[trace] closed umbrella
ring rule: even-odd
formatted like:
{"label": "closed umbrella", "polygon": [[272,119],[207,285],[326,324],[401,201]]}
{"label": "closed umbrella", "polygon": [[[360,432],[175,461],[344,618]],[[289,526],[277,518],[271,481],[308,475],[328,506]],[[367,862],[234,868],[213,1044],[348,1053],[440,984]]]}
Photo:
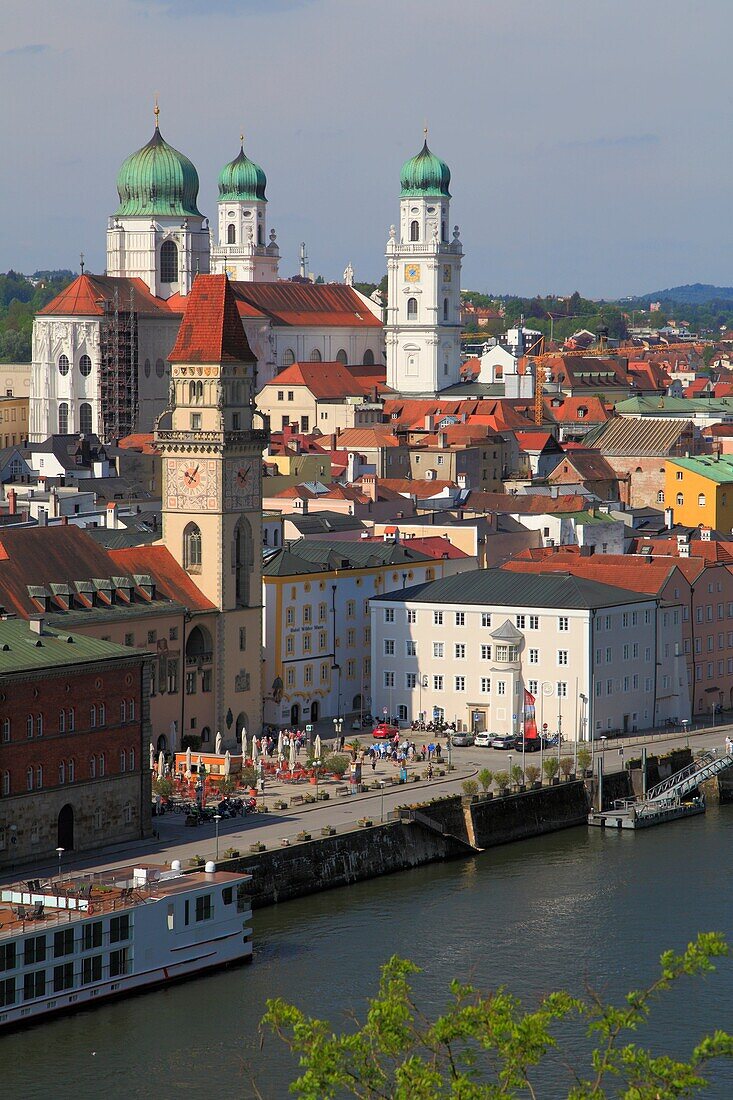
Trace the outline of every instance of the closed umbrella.
{"label": "closed umbrella", "polygon": [[243,766],[247,755],[247,750],[248,746],[247,741],[247,735],[246,730],[244,727],[241,732],[241,744],[242,760]]}
{"label": "closed umbrella", "polygon": [[215,746],[216,755],[220,755],[222,751],[222,736],[219,730],[216,735]]}
{"label": "closed umbrella", "polygon": [[165,759],[164,754],[161,750],[158,757],[158,777],[160,778],[164,775]]}
{"label": "closed umbrella", "polygon": [[280,758],[283,754],[284,735],[281,729],[278,734],[277,749],[277,754]]}
{"label": "closed umbrella", "polygon": [[227,750],[225,755],[224,766],[224,776],[227,777],[230,775],[231,762],[231,758],[229,750]]}
{"label": "closed umbrella", "polygon": [[155,759],[154,747],[151,741],[149,748],[149,767],[152,772],[154,768]]}
{"label": "closed umbrella", "polygon": [[315,739],[314,746],[314,755],[316,759],[322,759],[322,748],[320,736],[321,735],[317,734]]}
{"label": "closed umbrella", "polygon": [[258,750],[257,739],[253,734],[252,749],[252,757],[251,755],[253,765],[257,762],[258,756]]}
{"label": "closed umbrella", "polygon": [[296,745],[295,740],[293,737],[290,742],[289,763],[289,767],[291,772],[295,769],[296,761]]}
{"label": "closed umbrella", "polygon": [[192,773],[192,756],[190,744],[186,750],[186,773],[189,778]]}

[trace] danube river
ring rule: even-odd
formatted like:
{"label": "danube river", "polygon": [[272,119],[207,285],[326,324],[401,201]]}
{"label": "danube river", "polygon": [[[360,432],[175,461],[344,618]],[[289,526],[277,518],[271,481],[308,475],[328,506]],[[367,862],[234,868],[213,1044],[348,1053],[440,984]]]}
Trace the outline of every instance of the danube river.
{"label": "danube river", "polygon": [[[657,955],[667,947],[681,948],[700,930],[720,930],[733,942],[730,854],[733,837],[733,807],[712,808],[707,815],[635,834],[576,829],[490,851],[472,860],[438,865],[259,911],[255,915],[255,962],[251,965],[50,1022],[0,1038],[0,1076],[4,1095],[30,1098],[101,1096],[106,1100],[126,1100],[131,1095],[165,1098],[177,1095],[251,1098],[250,1071],[266,1100],[284,1097],[294,1069],[284,1048],[270,1035],[261,1049],[256,1036],[267,998],[278,994],[338,1024],[349,1007],[363,1013],[364,997],[375,990],[379,965],[395,951],[418,961],[426,970],[419,983],[421,1005],[431,1012],[441,1007],[449,980],[458,974],[487,989],[504,984],[531,1004],[536,996],[559,986],[580,992],[587,983],[611,997],[653,979]],[[687,981],[660,1006],[640,1040],[682,1055],[707,1028],[732,1027],[733,961],[721,960],[717,973],[704,980]],[[564,1071],[557,1066],[545,1079],[539,1095],[554,1100],[566,1094]],[[707,1096],[721,1099],[733,1095],[733,1066],[723,1066]]]}

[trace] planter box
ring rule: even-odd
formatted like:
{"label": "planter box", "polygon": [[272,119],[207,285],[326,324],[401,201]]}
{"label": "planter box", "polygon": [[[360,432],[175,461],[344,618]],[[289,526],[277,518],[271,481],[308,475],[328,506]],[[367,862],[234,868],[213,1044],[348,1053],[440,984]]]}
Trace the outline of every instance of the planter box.
{"label": "planter box", "polygon": [[265,850],[265,845],[260,843],[255,843],[250,845],[249,846],[249,851],[253,853],[257,853],[261,852]]}
{"label": "planter box", "polygon": [[303,831],[298,833],[296,837],[297,841],[311,841],[312,837],[311,833]]}
{"label": "planter box", "polygon": [[282,838],[281,838],[280,842],[282,846],[290,846],[290,839],[286,837]]}
{"label": "planter box", "polygon": [[282,810],[287,809],[287,804],[285,801],[279,800],[274,803],[274,808],[278,810]]}
{"label": "planter box", "polygon": [[532,785],[532,789],[537,790],[542,788],[542,784],[541,781],[535,781]]}
{"label": "planter box", "polygon": [[329,800],[330,796],[329,792],[325,791],[320,791],[318,795],[318,800]]}
{"label": "planter box", "polygon": [[369,827],[373,825],[373,820],[370,818],[361,818],[358,823],[362,827]]}
{"label": "planter box", "polygon": [[336,831],[335,827],[331,826],[326,826],[321,828],[321,835],[326,836],[330,836],[335,835]]}
{"label": "planter box", "polygon": [[552,779],[552,785],[559,785],[560,781],[560,780],[557,776]]}
{"label": "planter box", "polygon": [[503,788],[500,793],[501,797],[505,797],[509,795],[510,791],[509,792],[509,788]]}

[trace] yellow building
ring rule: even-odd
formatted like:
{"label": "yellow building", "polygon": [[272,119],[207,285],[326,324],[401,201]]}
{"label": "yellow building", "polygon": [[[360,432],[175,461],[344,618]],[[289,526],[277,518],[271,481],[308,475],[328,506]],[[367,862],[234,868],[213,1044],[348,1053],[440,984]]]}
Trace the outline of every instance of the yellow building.
{"label": "yellow building", "polygon": [[665,506],[672,509],[675,523],[692,527],[703,525],[717,530],[726,531],[733,529],[733,455],[713,455],[685,458],[666,459],[665,464]]}
{"label": "yellow building", "polygon": [[0,447],[4,448],[23,444],[28,438],[29,396],[13,396],[11,392],[4,396],[0,396]]}

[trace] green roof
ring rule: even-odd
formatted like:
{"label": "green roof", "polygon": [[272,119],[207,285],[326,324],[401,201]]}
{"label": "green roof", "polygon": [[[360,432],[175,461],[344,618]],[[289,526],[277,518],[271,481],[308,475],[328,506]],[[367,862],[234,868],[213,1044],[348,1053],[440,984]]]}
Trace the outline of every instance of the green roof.
{"label": "green roof", "polygon": [[117,186],[120,204],[116,212],[117,216],[201,216],[197,206],[199,180],[197,172],[191,160],[164,141],[157,124],[153,135],[148,143],[125,160],[118,173]]}
{"label": "green roof", "polygon": [[371,598],[379,601],[452,605],[505,606],[509,608],[538,607],[587,610],[648,601],[650,596],[568,574],[532,574],[493,569],[469,571]]}
{"label": "green roof", "polygon": [[31,624],[25,620],[2,620],[0,624],[0,674],[8,675],[21,672],[38,671],[108,660],[117,661],[127,658],[145,656],[144,651],[83,635],[70,634],[44,624],[43,633],[39,634],[31,629]]}
{"label": "green roof", "polygon": [[633,414],[657,416],[685,416],[689,417],[696,412],[706,412],[724,415],[733,415],[733,400],[729,398],[678,398],[665,396],[659,397],[651,397],[637,396],[615,403],[616,413],[623,414]]}
{"label": "green roof", "polygon": [[400,180],[401,190],[401,197],[441,196],[450,197],[449,189],[451,174],[447,164],[430,151],[425,140],[422,150],[415,156],[406,161],[402,167]]}
{"label": "green roof", "polygon": [[576,524],[587,525],[605,525],[616,522],[609,514],[599,515],[587,510],[582,510],[577,512],[564,513],[563,518],[574,520]]}
{"label": "green roof", "polygon": [[720,484],[728,484],[733,482],[733,455],[721,455],[717,460],[715,456],[700,456],[688,458],[669,458],[668,461],[676,466],[694,473]]}
{"label": "green roof", "polygon": [[294,576],[300,573],[326,572],[341,569],[371,568],[386,565],[400,565],[431,560],[429,556],[397,542],[352,541],[300,539],[290,543],[271,557],[263,567],[263,576]]}
{"label": "green roof", "polygon": [[265,193],[266,183],[265,171],[245,155],[242,144],[238,156],[223,168],[218,178],[219,201],[267,201]]}

